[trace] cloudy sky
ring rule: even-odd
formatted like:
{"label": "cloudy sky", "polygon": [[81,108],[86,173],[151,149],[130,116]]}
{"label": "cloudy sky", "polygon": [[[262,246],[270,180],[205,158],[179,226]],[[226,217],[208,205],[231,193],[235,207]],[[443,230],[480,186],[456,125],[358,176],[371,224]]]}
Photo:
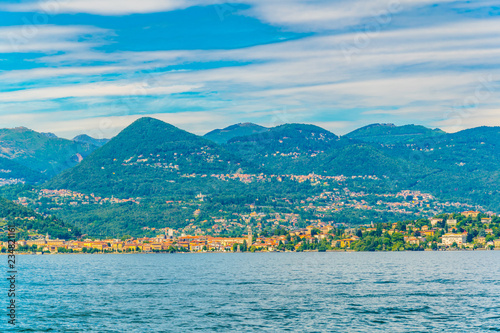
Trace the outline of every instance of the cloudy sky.
{"label": "cloudy sky", "polygon": [[496,0],[453,1],[443,0],[246,0],[230,3],[213,0],[71,0],[16,1],[0,1],[0,127],[24,126],[70,138],[77,134],[86,133],[96,137],[111,137],[140,116],[152,116],[198,134],[240,122],[253,122],[267,127],[289,122],[312,123],[343,135],[358,127],[377,122],[412,123],[441,128],[450,132],[483,125],[500,125],[500,3]]}

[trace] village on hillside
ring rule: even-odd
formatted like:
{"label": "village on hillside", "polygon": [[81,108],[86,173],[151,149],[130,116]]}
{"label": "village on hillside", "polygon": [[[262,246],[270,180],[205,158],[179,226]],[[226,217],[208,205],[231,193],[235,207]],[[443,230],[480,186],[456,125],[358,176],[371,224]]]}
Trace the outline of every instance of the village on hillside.
{"label": "village on hillside", "polygon": [[[377,184],[381,182],[380,178],[370,175],[347,177],[343,175],[335,176],[318,175],[313,173],[305,175],[275,175],[231,173],[233,174],[182,174],[180,178],[215,178],[221,181],[238,181],[245,184],[289,181],[299,183],[307,183],[321,190],[317,193],[305,196],[298,202],[292,202],[288,197],[275,198],[274,201],[294,209],[323,212],[338,212],[348,209],[352,209],[368,211],[423,215],[436,214],[441,211],[458,211],[466,209],[479,209],[483,208],[460,202],[441,200],[428,193],[414,190],[401,190],[396,193],[371,193],[365,188],[369,184]],[[97,205],[131,203],[140,204],[141,198],[127,198],[105,197],[89,194],[85,194],[65,189],[54,190],[42,189],[33,193],[32,197],[19,197],[15,202],[21,205],[33,208],[41,213],[53,212],[61,209],[65,206],[79,207]],[[201,205],[207,195],[200,193],[189,201],[166,201],[170,204],[189,205]],[[348,182],[358,182],[364,186],[357,188]],[[490,215],[494,212],[485,212]]]}
{"label": "village on hillside", "polygon": [[[169,228],[157,229],[157,236],[136,238],[126,236],[119,239],[103,239],[89,238],[73,240],[52,239],[48,234],[43,237],[27,240],[16,240],[16,251],[20,253],[46,254],[65,253],[137,253],[174,252],[246,252],[327,251],[396,251],[451,250],[500,249],[500,216],[495,215],[487,216],[478,211],[466,211],[455,214],[440,214],[433,218],[393,223],[381,223],[352,227],[339,223],[316,222],[304,228],[278,226],[271,233],[261,232],[258,227],[254,228],[247,224],[246,234],[241,237],[228,237],[209,235],[187,235],[184,229],[176,230]],[[0,243],[2,253],[7,252],[8,242]]]}

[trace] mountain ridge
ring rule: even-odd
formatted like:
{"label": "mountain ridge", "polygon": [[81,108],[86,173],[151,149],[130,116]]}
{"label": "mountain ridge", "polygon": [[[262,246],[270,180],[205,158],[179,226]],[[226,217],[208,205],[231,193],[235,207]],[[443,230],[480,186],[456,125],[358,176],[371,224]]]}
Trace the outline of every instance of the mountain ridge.
{"label": "mountain ridge", "polygon": [[357,129],[345,135],[346,137],[363,141],[368,142],[390,144],[409,143],[426,138],[447,134],[447,133],[439,129],[433,129],[420,125],[409,124],[407,125],[397,126],[391,123],[375,123]]}
{"label": "mountain ridge", "polygon": [[[93,187],[93,181],[88,179],[87,174],[93,174],[103,182],[101,188],[109,194],[123,194],[123,191],[119,189],[121,181],[119,175],[133,179],[137,187],[134,195],[149,193],[141,182],[151,183],[154,178],[159,180],[155,187],[159,191],[164,191],[171,186],[162,180],[174,181],[182,174],[189,174],[195,172],[224,172],[235,171],[245,166],[222,147],[209,140],[178,128],[172,125],[153,118],[144,117],[135,121],[107,143],[96,150],[73,169],[66,171],[52,179],[46,185],[52,188],[56,187],[80,190],[86,186]],[[145,180],[146,174],[150,177]],[[232,164],[233,158],[236,163]]]}
{"label": "mountain ridge", "polygon": [[247,122],[248,123],[240,123],[228,126],[222,129],[216,129],[209,132],[202,136],[219,144],[225,144],[230,140],[235,137],[244,136],[264,132],[269,130],[268,128],[255,124]]}

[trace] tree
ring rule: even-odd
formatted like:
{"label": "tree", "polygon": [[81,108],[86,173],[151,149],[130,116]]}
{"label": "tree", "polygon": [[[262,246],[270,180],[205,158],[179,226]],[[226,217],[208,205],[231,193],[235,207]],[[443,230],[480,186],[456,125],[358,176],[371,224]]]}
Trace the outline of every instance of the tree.
{"label": "tree", "polygon": [[360,238],[362,238],[363,233],[362,233],[361,229],[358,228],[356,231],[356,236]]}

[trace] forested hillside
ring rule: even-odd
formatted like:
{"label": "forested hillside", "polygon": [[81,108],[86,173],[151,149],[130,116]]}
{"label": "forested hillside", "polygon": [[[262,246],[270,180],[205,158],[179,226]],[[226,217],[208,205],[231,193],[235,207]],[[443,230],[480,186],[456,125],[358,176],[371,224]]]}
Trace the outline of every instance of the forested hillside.
{"label": "forested hillside", "polygon": [[[500,211],[500,193],[498,187],[500,180],[500,127],[482,127],[449,134],[419,126],[372,125],[341,137],[317,126],[301,124],[287,124],[264,130],[251,124],[239,124],[214,133],[224,143],[218,144],[204,137],[200,137],[153,118],[140,118],[75,166],[62,172],[41,186],[24,187],[6,186],[0,189],[3,195],[11,199],[25,197],[29,205],[47,214],[53,214],[82,228],[83,232],[97,235],[130,233],[138,236],[149,228],[175,227],[180,228],[191,226],[208,230],[217,225],[216,220],[232,221],[237,225],[253,214],[264,214],[270,222],[274,214],[295,216],[296,223],[301,225],[311,220],[332,221],[351,224],[390,221],[470,209]],[[253,134],[234,136],[248,130]]]}
{"label": "forested hillside", "polygon": [[7,225],[14,225],[16,229],[16,239],[28,239],[28,235],[35,234],[44,235],[48,233],[51,237],[55,238],[66,239],[75,238],[81,235],[80,230],[73,225],[64,222],[52,216],[45,217],[35,212],[31,209],[24,207],[4,198],[0,198],[0,222],[1,226],[0,241],[7,241],[7,234],[6,229]]}

